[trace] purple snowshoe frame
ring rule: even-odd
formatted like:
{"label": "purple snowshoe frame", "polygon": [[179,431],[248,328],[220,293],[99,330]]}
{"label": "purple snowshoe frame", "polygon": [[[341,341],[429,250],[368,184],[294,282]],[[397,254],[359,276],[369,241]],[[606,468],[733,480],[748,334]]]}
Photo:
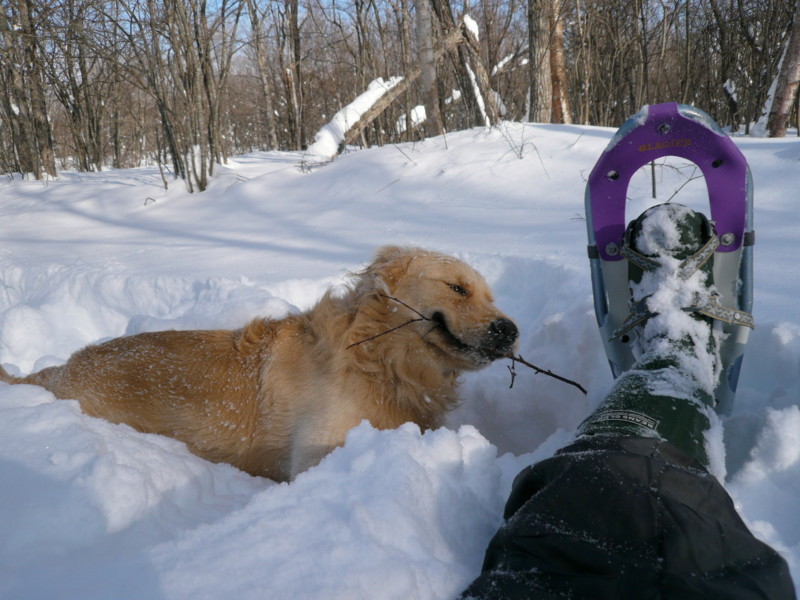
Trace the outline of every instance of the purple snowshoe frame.
{"label": "purple snowshoe frame", "polygon": [[[620,253],[626,226],[636,215],[626,218],[626,196],[631,177],[643,166],[664,156],[676,156],[692,162],[700,168],[707,185],[711,217],[721,242],[716,252],[714,272],[723,303],[747,312],[752,312],[752,247],[754,242],[752,204],[752,179],[746,159],[732,141],[706,113],[694,107],[675,103],[666,103],[645,107],[621,126],[597,162],[589,177],[585,198],[590,258],[596,315],[614,377],[629,369],[634,362],[631,345],[626,338],[611,340],[611,335],[628,313],[627,262]],[[749,330],[741,326],[725,324],[726,339],[722,346],[723,375],[716,395],[720,412],[729,412],[737,384],[740,366]]]}

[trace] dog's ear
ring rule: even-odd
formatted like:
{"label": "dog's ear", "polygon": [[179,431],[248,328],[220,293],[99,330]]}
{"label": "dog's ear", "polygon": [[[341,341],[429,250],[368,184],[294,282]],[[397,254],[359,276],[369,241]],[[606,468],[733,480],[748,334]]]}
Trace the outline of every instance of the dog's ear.
{"label": "dog's ear", "polygon": [[395,246],[385,246],[378,249],[375,259],[364,271],[362,280],[372,282],[374,287],[386,293],[391,293],[400,279],[406,272],[414,254],[409,249]]}

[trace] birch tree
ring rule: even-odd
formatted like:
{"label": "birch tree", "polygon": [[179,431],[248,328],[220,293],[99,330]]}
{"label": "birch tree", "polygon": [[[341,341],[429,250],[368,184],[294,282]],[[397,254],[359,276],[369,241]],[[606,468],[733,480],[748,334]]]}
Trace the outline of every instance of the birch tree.
{"label": "birch tree", "polygon": [[797,0],[794,13],[792,26],[780,64],[775,93],[769,115],[767,127],[770,137],[785,137],[792,108],[798,93],[798,87],[800,80],[800,0]]}

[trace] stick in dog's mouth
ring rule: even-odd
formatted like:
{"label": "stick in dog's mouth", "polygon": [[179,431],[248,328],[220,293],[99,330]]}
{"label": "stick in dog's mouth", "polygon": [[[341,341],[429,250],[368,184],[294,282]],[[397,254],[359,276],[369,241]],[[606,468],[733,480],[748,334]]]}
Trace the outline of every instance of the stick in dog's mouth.
{"label": "stick in dog's mouth", "polygon": [[[399,303],[419,316],[400,325],[360,341],[351,344],[348,349],[390,333],[416,322],[425,321],[431,321],[434,325],[427,333],[440,329],[452,344],[470,351],[477,352],[481,351],[460,341],[456,336],[452,334],[447,326],[445,315],[437,310],[431,317],[427,317],[419,311],[397,298],[384,294],[380,294],[386,299]],[[525,360],[511,350],[495,357],[495,359],[504,358],[511,360],[512,364],[508,367],[511,374],[511,388],[517,375],[513,367],[517,362],[532,369],[537,373],[544,374],[576,387],[586,395],[587,391],[583,386],[574,381],[558,375],[549,370],[543,369]]]}
{"label": "stick in dog's mouth", "polygon": [[448,343],[456,348],[457,350],[465,352],[477,352],[478,349],[463,342],[456,336],[449,329],[445,315],[442,312],[438,311],[433,313],[430,319],[434,324],[434,326],[430,331],[434,329],[439,329]]}

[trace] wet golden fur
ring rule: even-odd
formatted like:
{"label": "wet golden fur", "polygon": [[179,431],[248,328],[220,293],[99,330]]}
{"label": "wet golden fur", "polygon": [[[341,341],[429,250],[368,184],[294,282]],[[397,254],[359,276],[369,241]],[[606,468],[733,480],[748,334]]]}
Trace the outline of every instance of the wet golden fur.
{"label": "wet golden fur", "polygon": [[192,452],[213,461],[230,463],[250,473],[286,481],[312,465],[345,440],[346,432],[367,418],[376,428],[394,428],[411,420],[426,429],[440,425],[444,413],[457,402],[456,386],[460,371],[478,368],[511,351],[516,339],[516,328],[495,306],[485,281],[469,265],[451,257],[414,248],[384,247],[370,266],[354,277],[346,291],[330,290],[311,310],[279,320],[255,319],[240,330],[164,331],[123,337],[79,350],[62,366],[48,368],[23,378],[10,377],[0,368],[0,380],[44,386],[59,398],[77,399],[87,414],[184,441]]}

